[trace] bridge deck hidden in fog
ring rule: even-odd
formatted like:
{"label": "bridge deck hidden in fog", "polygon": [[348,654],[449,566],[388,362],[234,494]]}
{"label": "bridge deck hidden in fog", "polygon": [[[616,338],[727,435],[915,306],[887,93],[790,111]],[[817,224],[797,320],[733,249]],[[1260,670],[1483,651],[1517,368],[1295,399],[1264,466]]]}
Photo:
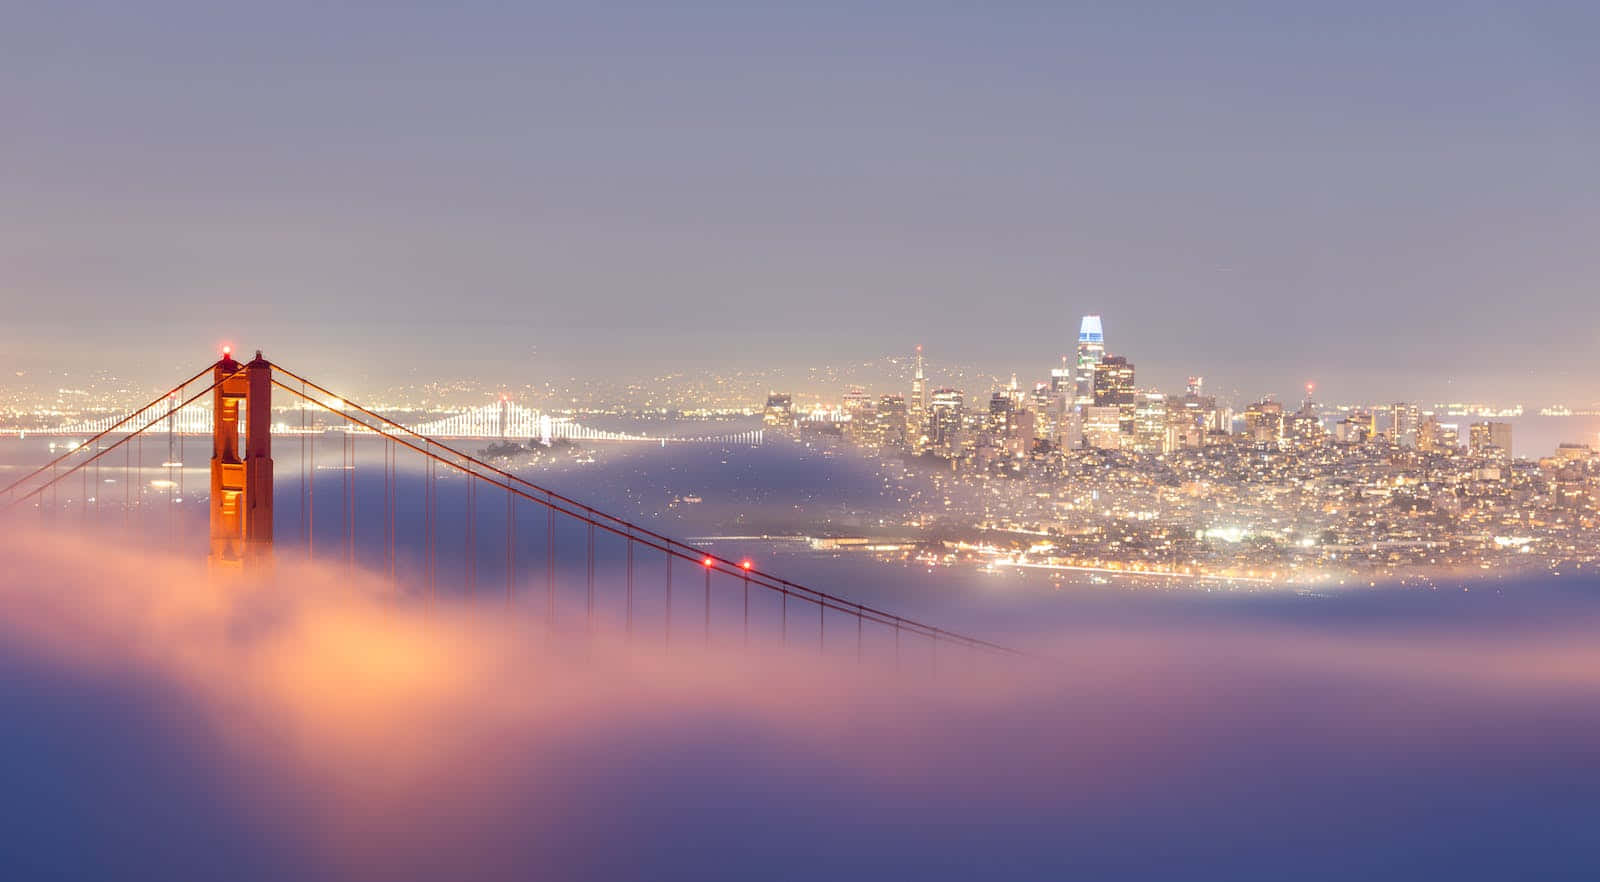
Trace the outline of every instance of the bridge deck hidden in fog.
{"label": "bridge deck hidden in fog", "polygon": [[[938,660],[956,649],[968,657],[1017,654],[1010,649],[774,576],[746,560],[732,561],[594,508],[441,443],[437,438],[583,438],[665,442],[670,439],[586,430],[506,402],[408,428],[262,357],[241,365],[225,351],[221,359],[124,418],[105,420],[92,437],[0,490],[0,505],[12,513],[31,506],[45,519],[75,514],[90,524],[106,504],[102,470],[122,469],[124,519],[141,506],[145,489],[131,473],[134,448],[143,474],[143,437],[167,435],[170,452],[180,426],[205,425],[213,439],[208,488],[208,563],[214,570],[245,572],[269,568],[283,544],[275,534],[279,484],[293,485],[301,530],[287,545],[311,558],[319,540],[315,527],[319,430],[272,421],[274,390],[334,416],[342,431],[339,470],[341,557],[355,567],[358,528],[381,542],[382,552],[364,565],[392,581],[397,589],[433,599],[456,577],[467,595],[503,579],[505,599],[536,598],[542,580],[545,624],[554,630],[558,617],[557,558],[584,553],[583,623],[593,632],[599,603],[619,608],[619,622],[631,639],[636,629],[659,634],[667,644],[687,628],[708,642],[731,635],[747,644],[751,634],[769,631],[785,642],[814,637],[820,650],[853,650],[858,658],[891,640],[897,662],[903,649]],[[357,437],[382,442],[382,511],[359,513],[355,490]],[[421,463],[421,525],[401,516],[402,456]],[[294,439],[301,455],[295,482],[275,473],[273,435]],[[619,591],[598,596],[597,548],[621,558]],[[442,503],[445,476],[459,475],[464,508],[457,513]],[[682,440],[760,443],[760,432],[753,432]],[[171,452],[163,467],[182,473],[181,454]],[[657,576],[639,585],[641,570]],[[682,584],[685,568],[699,577]],[[680,580],[674,609],[674,569]]]}

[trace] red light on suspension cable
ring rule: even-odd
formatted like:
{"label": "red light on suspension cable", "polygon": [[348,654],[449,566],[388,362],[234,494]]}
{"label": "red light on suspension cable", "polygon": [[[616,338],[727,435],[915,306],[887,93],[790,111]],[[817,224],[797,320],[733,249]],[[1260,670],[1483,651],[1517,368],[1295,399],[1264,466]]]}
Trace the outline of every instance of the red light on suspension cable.
{"label": "red light on suspension cable", "polygon": [[714,564],[714,560],[711,556],[707,556],[702,560],[702,565],[709,568]]}
{"label": "red light on suspension cable", "polygon": [[747,559],[743,561],[742,560],[741,565],[742,569],[747,570],[752,569],[753,563]]}

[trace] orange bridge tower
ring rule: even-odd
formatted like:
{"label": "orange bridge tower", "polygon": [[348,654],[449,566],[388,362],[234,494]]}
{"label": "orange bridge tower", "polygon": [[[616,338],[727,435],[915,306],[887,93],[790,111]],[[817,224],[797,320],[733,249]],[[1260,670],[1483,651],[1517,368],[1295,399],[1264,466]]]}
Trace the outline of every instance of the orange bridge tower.
{"label": "orange bridge tower", "polygon": [[[233,359],[228,347],[214,368],[214,444],[210,467],[210,562],[213,567],[241,569],[249,565],[269,562],[273,537],[273,465],[271,457],[271,365],[258,350],[253,361],[243,367]],[[242,416],[245,426],[244,456],[240,457],[239,424]]]}

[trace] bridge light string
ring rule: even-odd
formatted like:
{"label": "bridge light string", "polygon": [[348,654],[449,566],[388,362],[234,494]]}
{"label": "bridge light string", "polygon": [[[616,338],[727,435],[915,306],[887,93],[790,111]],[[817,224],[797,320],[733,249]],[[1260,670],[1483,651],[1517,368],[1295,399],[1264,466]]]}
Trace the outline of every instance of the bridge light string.
{"label": "bridge light string", "polygon": [[[634,531],[634,540],[680,559],[701,563],[709,557],[715,569],[738,572],[743,569],[740,565],[603,512],[477,459],[424,436],[355,402],[343,401],[349,408],[383,425],[373,425],[343,412],[327,408],[327,404],[305,395],[307,400],[376,433],[390,436],[403,433],[459,457],[460,463],[399,437],[394,440],[425,456],[509,490],[512,482],[528,487],[533,493],[512,489],[518,495],[619,536],[628,537],[628,530]],[[795,583],[752,568],[747,571],[758,586],[780,593],[784,599],[792,595],[806,601],[844,612],[863,615],[876,623],[907,630],[924,637],[939,637],[1006,655],[1023,656],[1027,654],[1016,649],[930,625]],[[274,369],[324,395],[335,396],[331,391],[277,364],[272,364]],[[294,395],[301,395],[299,391],[274,378],[273,384]]]}

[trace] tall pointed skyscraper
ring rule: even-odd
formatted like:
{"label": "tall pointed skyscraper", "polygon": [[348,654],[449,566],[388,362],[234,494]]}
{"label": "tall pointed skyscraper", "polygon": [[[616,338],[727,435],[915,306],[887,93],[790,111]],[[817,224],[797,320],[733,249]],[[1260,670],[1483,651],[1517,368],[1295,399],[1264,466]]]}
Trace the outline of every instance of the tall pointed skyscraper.
{"label": "tall pointed skyscraper", "polygon": [[927,434],[927,420],[929,400],[923,362],[922,347],[919,343],[916,348],[916,360],[910,398],[906,401],[907,421],[907,440],[912,449],[920,453],[923,448],[922,440]]}
{"label": "tall pointed skyscraper", "polygon": [[1103,329],[1100,315],[1087,315],[1082,318],[1077,346],[1074,405],[1080,407],[1091,406],[1094,402],[1094,386],[1095,366],[1099,364],[1105,353]]}

